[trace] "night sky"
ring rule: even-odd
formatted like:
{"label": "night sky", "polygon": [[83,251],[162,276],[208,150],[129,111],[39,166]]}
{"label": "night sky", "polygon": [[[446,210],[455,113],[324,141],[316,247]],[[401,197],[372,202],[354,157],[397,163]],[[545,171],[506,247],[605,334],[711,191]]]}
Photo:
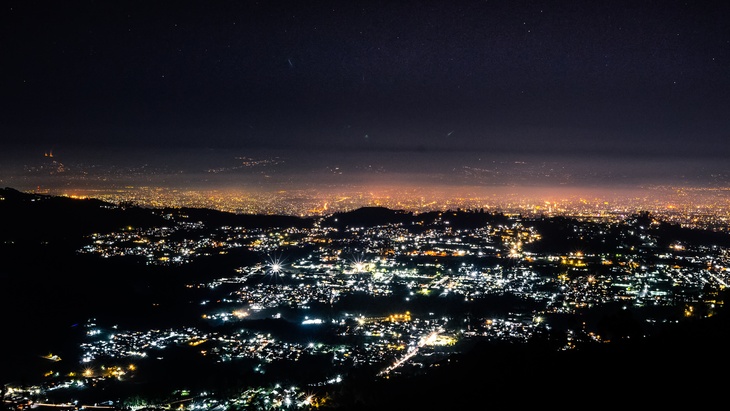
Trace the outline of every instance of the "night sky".
{"label": "night sky", "polygon": [[[381,173],[438,173],[443,183],[476,175],[475,184],[497,184],[514,173],[500,164],[527,164],[531,171],[520,178],[527,185],[530,175],[560,174],[561,184],[589,174],[604,182],[616,175],[633,184],[675,179],[685,183],[730,184],[730,82],[730,3],[686,1],[441,1],[437,2],[125,1],[29,1],[4,2],[1,8],[2,97],[0,150],[17,158],[49,150],[82,163],[115,161],[113,157],[80,158],[80,151],[96,149],[154,162],[156,153],[173,152],[226,153],[216,158],[255,157],[263,150],[276,151],[279,167],[305,175],[313,170],[377,170]],[[215,167],[218,159],[194,167]]]}

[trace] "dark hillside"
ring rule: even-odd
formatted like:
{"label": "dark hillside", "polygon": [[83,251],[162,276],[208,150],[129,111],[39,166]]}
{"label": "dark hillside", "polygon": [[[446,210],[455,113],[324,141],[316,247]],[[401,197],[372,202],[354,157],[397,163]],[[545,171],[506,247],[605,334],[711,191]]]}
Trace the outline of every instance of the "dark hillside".
{"label": "dark hillside", "polygon": [[566,406],[570,408],[590,408],[589,404],[611,407],[639,406],[656,407],[682,405],[692,407],[715,405],[726,388],[730,362],[726,352],[730,335],[730,320],[725,312],[711,318],[673,325],[657,335],[641,340],[600,345],[572,351],[556,351],[542,344],[514,345],[477,344],[472,350],[429,369],[422,375],[407,377],[394,377],[376,382],[365,377],[355,378],[334,395],[331,409],[354,410],[384,409],[391,410],[428,409],[480,409],[507,407],[518,409],[538,407]]}
{"label": "dark hillside", "polygon": [[337,212],[324,219],[321,225],[342,229],[348,227],[371,227],[381,225],[410,222],[413,214],[402,210],[393,210],[383,207],[364,207],[348,212]]}
{"label": "dark hillside", "polygon": [[127,227],[148,227],[164,224],[164,220],[149,209],[138,207],[121,207],[95,199],[75,199],[64,197],[23,193],[10,188],[0,189],[0,215],[3,219],[0,241],[8,241],[46,242],[51,241],[74,241],[84,236],[97,232],[105,232],[123,229]]}
{"label": "dark hillside", "polygon": [[177,215],[184,215],[189,219],[195,221],[202,221],[211,226],[217,227],[224,226],[255,228],[264,228],[287,227],[303,228],[312,226],[314,221],[310,218],[303,218],[294,216],[276,215],[248,214],[238,214],[227,212],[208,209],[182,207],[184,208],[174,209],[164,208],[161,212],[170,213]]}

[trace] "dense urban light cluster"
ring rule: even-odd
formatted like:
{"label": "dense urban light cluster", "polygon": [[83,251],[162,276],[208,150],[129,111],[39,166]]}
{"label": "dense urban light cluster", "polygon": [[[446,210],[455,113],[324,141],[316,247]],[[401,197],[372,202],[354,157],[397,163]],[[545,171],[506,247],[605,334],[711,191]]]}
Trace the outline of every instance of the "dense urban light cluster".
{"label": "dense urban light cluster", "polygon": [[[279,363],[318,365],[317,380],[299,381],[302,386],[325,387],[353,369],[369,367],[379,376],[424,372],[476,341],[526,343],[541,336],[551,336],[557,350],[570,350],[588,344],[604,344],[627,336],[591,319],[590,312],[615,305],[636,311],[639,336],[650,335],[654,326],[713,315],[723,302],[715,298],[730,280],[730,250],[727,245],[667,239],[661,230],[668,224],[649,212],[560,215],[566,211],[550,203],[545,213],[505,214],[466,209],[415,213],[389,209],[391,221],[366,224],[345,223],[348,212],[315,217],[310,227],[251,228],[228,226],[209,226],[181,211],[162,210],[167,226],[144,229],[126,226],[122,231],[92,234],[77,252],[109,258],[138,257],[149,265],[186,265],[199,259],[247,252],[259,256],[258,261],[241,266],[210,281],[188,283],[185,289],[204,292],[208,296],[195,302],[199,317],[179,318],[180,325],[167,329],[119,329],[113,324],[102,326],[90,318],[77,369],[62,376],[52,373],[53,383],[40,390],[70,389],[108,379],[126,380],[135,376],[137,359],[163,359],[172,347],[189,347],[191,355],[216,363],[244,361],[262,376]],[[291,401],[291,407],[307,405],[300,390],[285,394],[272,389],[263,401]],[[224,408],[242,400],[241,396],[222,398],[211,393],[192,398],[190,408],[212,401]],[[301,333],[271,332],[249,327],[260,321],[283,322]],[[558,227],[567,246],[556,246],[550,232]],[[489,305],[496,299],[503,299],[501,311]],[[259,401],[269,388],[259,387]],[[571,316],[581,321],[564,321]]]}
{"label": "dense urban light cluster", "polygon": [[447,187],[410,187],[406,185],[397,189],[375,187],[367,188],[352,186],[310,189],[295,188],[270,191],[255,189],[248,190],[226,189],[213,190],[173,189],[161,187],[136,186],[113,190],[63,190],[56,194],[80,198],[97,198],[117,204],[136,204],[149,207],[182,207],[205,208],[237,213],[291,215],[303,217],[328,215],[337,212],[349,211],[362,207],[376,206],[420,212],[472,209],[528,216],[560,216],[621,218],[642,210],[649,211],[664,221],[677,223],[688,227],[728,231],[728,215],[730,211],[729,189],[719,187],[673,186],[648,186],[632,189],[570,189],[563,187],[498,186],[488,187],[465,186],[458,189]]}

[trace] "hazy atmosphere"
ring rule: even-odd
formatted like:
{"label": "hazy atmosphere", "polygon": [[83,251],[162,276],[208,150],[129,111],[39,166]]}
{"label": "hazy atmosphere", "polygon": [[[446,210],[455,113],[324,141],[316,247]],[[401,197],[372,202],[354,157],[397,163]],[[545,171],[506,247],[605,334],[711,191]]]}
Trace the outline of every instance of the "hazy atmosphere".
{"label": "hazy atmosphere", "polygon": [[282,188],[416,185],[490,188],[502,186],[595,187],[637,187],[649,185],[724,186],[730,178],[728,132],[730,128],[730,52],[729,7],[721,3],[618,1],[598,4],[583,2],[272,2],[72,2],[16,1],[3,4],[3,108],[0,119],[2,166],[0,185],[61,192],[79,188],[114,188],[144,185],[184,188]]}

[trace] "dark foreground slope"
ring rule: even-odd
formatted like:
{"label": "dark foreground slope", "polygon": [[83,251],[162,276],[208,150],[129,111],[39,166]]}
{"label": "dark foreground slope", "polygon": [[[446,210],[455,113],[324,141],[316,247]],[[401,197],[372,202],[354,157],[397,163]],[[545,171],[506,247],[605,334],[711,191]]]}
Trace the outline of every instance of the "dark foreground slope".
{"label": "dark foreground slope", "polygon": [[331,405],[332,409],[387,410],[440,409],[447,410],[509,408],[520,409],[558,406],[570,409],[617,407],[657,409],[664,406],[697,408],[725,403],[724,394],[729,387],[730,358],[728,354],[730,331],[730,318],[724,312],[714,317],[676,325],[646,339],[607,344],[570,351],[559,351],[540,345],[521,345],[501,346],[482,344],[470,351],[428,370],[427,374],[409,377],[394,377],[387,380],[373,381],[366,378],[351,381],[335,394]]}

